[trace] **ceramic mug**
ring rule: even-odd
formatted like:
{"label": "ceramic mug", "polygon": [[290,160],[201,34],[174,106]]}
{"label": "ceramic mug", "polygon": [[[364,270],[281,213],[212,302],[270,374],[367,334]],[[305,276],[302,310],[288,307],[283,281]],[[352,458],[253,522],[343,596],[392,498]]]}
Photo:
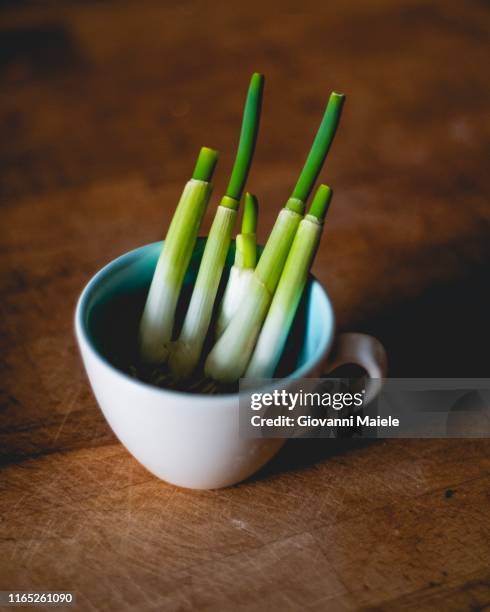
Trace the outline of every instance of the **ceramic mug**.
{"label": "ceramic mug", "polygon": [[[253,474],[275,455],[284,443],[284,439],[246,439],[239,436],[238,427],[239,395],[235,394],[210,395],[180,392],[159,388],[140,381],[129,374],[135,353],[138,322],[161,248],[160,242],[141,247],[123,255],[102,268],[87,284],[78,301],[75,317],[75,329],[83,361],[95,396],[104,415],[115,434],[133,456],[152,473],[164,480],[183,487],[198,489],[212,489],[232,485]],[[386,355],[382,346],[375,338],[362,334],[342,334],[336,339],[334,356],[332,350],[335,332],[334,313],[328,294],[314,277],[310,277],[282,362],[276,375],[284,379],[284,384],[297,378],[318,377],[343,364],[354,363],[364,368],[369,377],[378,380],[386,376]],[[184,298],[189,292],[196,275],[205,240],[199,239],[184,282]],[[229,250],[227,268],[233,262],[233,249]]]}

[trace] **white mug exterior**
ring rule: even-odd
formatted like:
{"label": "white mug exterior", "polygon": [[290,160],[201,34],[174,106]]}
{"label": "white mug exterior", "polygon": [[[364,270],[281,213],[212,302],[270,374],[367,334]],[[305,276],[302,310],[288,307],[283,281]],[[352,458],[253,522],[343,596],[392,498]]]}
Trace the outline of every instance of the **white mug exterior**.
{"label": "white mug exterior", "polygon": [[[151,472],[163,480],[183,487],[197,489],[211,489],[225,487],[239,482],[253,474],[270,460],[284,444],[285,439],[250,439],[239,436],[239,394],[217,395],[191,394],[158,388],[134,379],[109,363],[96,349],[90,341],[84,325],[84,297],[115,262],[112,262],[92,279],[85,288],[79,300],[75,317],[75,328],[81,354],[90,383],[103,414],[116,435],[132,455]],[[321,335],[321,346],[315,351],[316,358],[294,372],[291,378],[321,377],[334,334],[334,318],[330,300],[318,281],[314,280],[314,288],[322,302],[324,323],[328,332]],[[364,365],[361,357],[356,362]]]}
{"label": "white mug exterior", "polygon": [[[184,487],[198,489],[212,489],[232,485],[246,478],[258,470],[274,456],[284,443],[285,439],[248,439],[240,437],[238,431],[238,395],[210,396],[186,394],[158,388],[136,381],[118,371],[100,357],[88,342],[77,321],[76,330],[82,357],[92,389],[106,419],[116,435],[132,455],[151,472],[163,480]],[[321,371],[320,360],[315,368],[303,375],[312,377],[319,376]]]}

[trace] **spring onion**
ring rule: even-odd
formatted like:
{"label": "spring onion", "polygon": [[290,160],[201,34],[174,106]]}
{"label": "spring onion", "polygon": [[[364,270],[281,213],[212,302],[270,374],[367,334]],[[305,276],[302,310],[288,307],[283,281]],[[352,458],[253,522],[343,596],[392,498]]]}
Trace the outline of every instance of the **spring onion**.
{"label": "spring onion", "polygon": [[247,284],[247,294],[228,325],[210,352],[205,363],[205,375],[218,382],[226,384],[236,381],[243,373],[247,365],[268,309],[290,247],[302,216],[298,209],[303,205],[299,200],[287,201],[294,209],[285,207],[281,210],[255,270]]}
{"label": "spring onion", "polygon": [[332,191],[327,185],[320,185],[315,195],[309,212],[300,223],[270,307],[245,375],[249,379],[269,378],[273,376],[282,353],[294,319],[322,233],[323,223],[332,195]]}
{"label": "spring onion", "polygon": [[257,253],[256,232],[258,205],[257,200],[251,193],[245,193],[241,232],[236,237],[235,261],[230,271],[228,280],[222,300],[215,328],[216,339],[223,333],[240,304],[246,295],[246,286],[255,269]]}
{"label": "spring onion", "polygon": [[264,80],[263,75],[255,73],[251,79],[245,106],[241,132],[236,158],[226,193],[219,205],[208,237],[196,281],[180,335],[172,349],[169,361],[172,376],[177,380],[188,378],[193,372],[198,364],[211,320],[215,301],[230,244],[239,205],[254,153],[260,117]]}
{"label": "spring onion", "polygon": [[203,147],[200,152],[192,177],[186,184],[168,230],[153,277],[139,328],[139,351],[142,362],[150,364],[161,364],[167,360],[173,328],[175,312],[183,281],[195,244],[198,232],[212,189],[210,182],[217,162],[217,154],[215,150]]}
{"label": "spring onion", "polygon": [[205,375],[218,382],[226,384],[234,382],[244,374],[270,305],[303,214],[305,202],[309,195],[321,169],[334,137],[340,118],[344,101],[344,95],[333,92],[330,97],[327,108],[300,176],[291,196],[284,207],[280,212],[254,273],[247,285],[247,294],[231,321],[210,352],[205,363]]}

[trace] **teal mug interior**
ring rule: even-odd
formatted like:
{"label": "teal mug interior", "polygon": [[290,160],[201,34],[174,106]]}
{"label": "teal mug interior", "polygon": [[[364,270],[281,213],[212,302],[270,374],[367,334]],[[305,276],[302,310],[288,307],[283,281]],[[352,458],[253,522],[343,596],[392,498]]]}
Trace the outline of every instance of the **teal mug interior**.
{"label": "teal mug interior", "polygon": [[[76,314],[79,327],[89,344],[106,363],[128,375],[133,364],[137,361],[136,344],[138,324],[163,242],[157,242],[133,250],[112,261],[98,272],[87,285],[81,295]],[[334,316],[331,302],[325,290],[317,280],[310,276],[293,324],[283,356],[274,375],[279,378],[299,378],[307,374],[326,357],[333,340],[334,330]],[[177,310],[176,333],[181,324],[195,279],[206,239],[200,238],[197,242],[184,282],[184,286]],[[222,294],[234,257],[234,242],[228,256],[220,288]]]}

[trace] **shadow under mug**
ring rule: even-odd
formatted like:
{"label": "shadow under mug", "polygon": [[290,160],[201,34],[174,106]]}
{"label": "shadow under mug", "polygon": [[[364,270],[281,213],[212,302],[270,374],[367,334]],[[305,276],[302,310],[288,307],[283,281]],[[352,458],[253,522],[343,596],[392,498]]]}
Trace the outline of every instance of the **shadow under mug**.
{"label": "shadow under mug", "polygon": [[[163,389],[140,381],[130,375],[131,364],[135,362],[138,323],[161,248],[162,243],[158,242],[138,248],[115,259],[99,271],[84,288],[78,302],[75,315],[75,330],[81,354],[90,383],[101,410],[115,434],[133,456],[152,473],[164,480],[183,487],[199,489],[219,488],[237,483],[253,474],[275,455],[284,443],[284,439],[247,439],[239,436],[239,393],[208,395]],[[381,379],[386,376],[387,363],[384,348],[375,338],[362,334],[342,334],[337,337],[333,351],[335,328],[333,308],[327,293],[316,279],[310,275],[284,354],[275,376],[284,379],[285,385],[295,379],[319,377],[344,364],[358,364],[378,386],[367,391],[372,396],[378,392]],[[205,241],[199,238],[186,276],[178,311],[181,320],[197,272]],[[226,270],[233,264],[234,244],[228,256]]]}

